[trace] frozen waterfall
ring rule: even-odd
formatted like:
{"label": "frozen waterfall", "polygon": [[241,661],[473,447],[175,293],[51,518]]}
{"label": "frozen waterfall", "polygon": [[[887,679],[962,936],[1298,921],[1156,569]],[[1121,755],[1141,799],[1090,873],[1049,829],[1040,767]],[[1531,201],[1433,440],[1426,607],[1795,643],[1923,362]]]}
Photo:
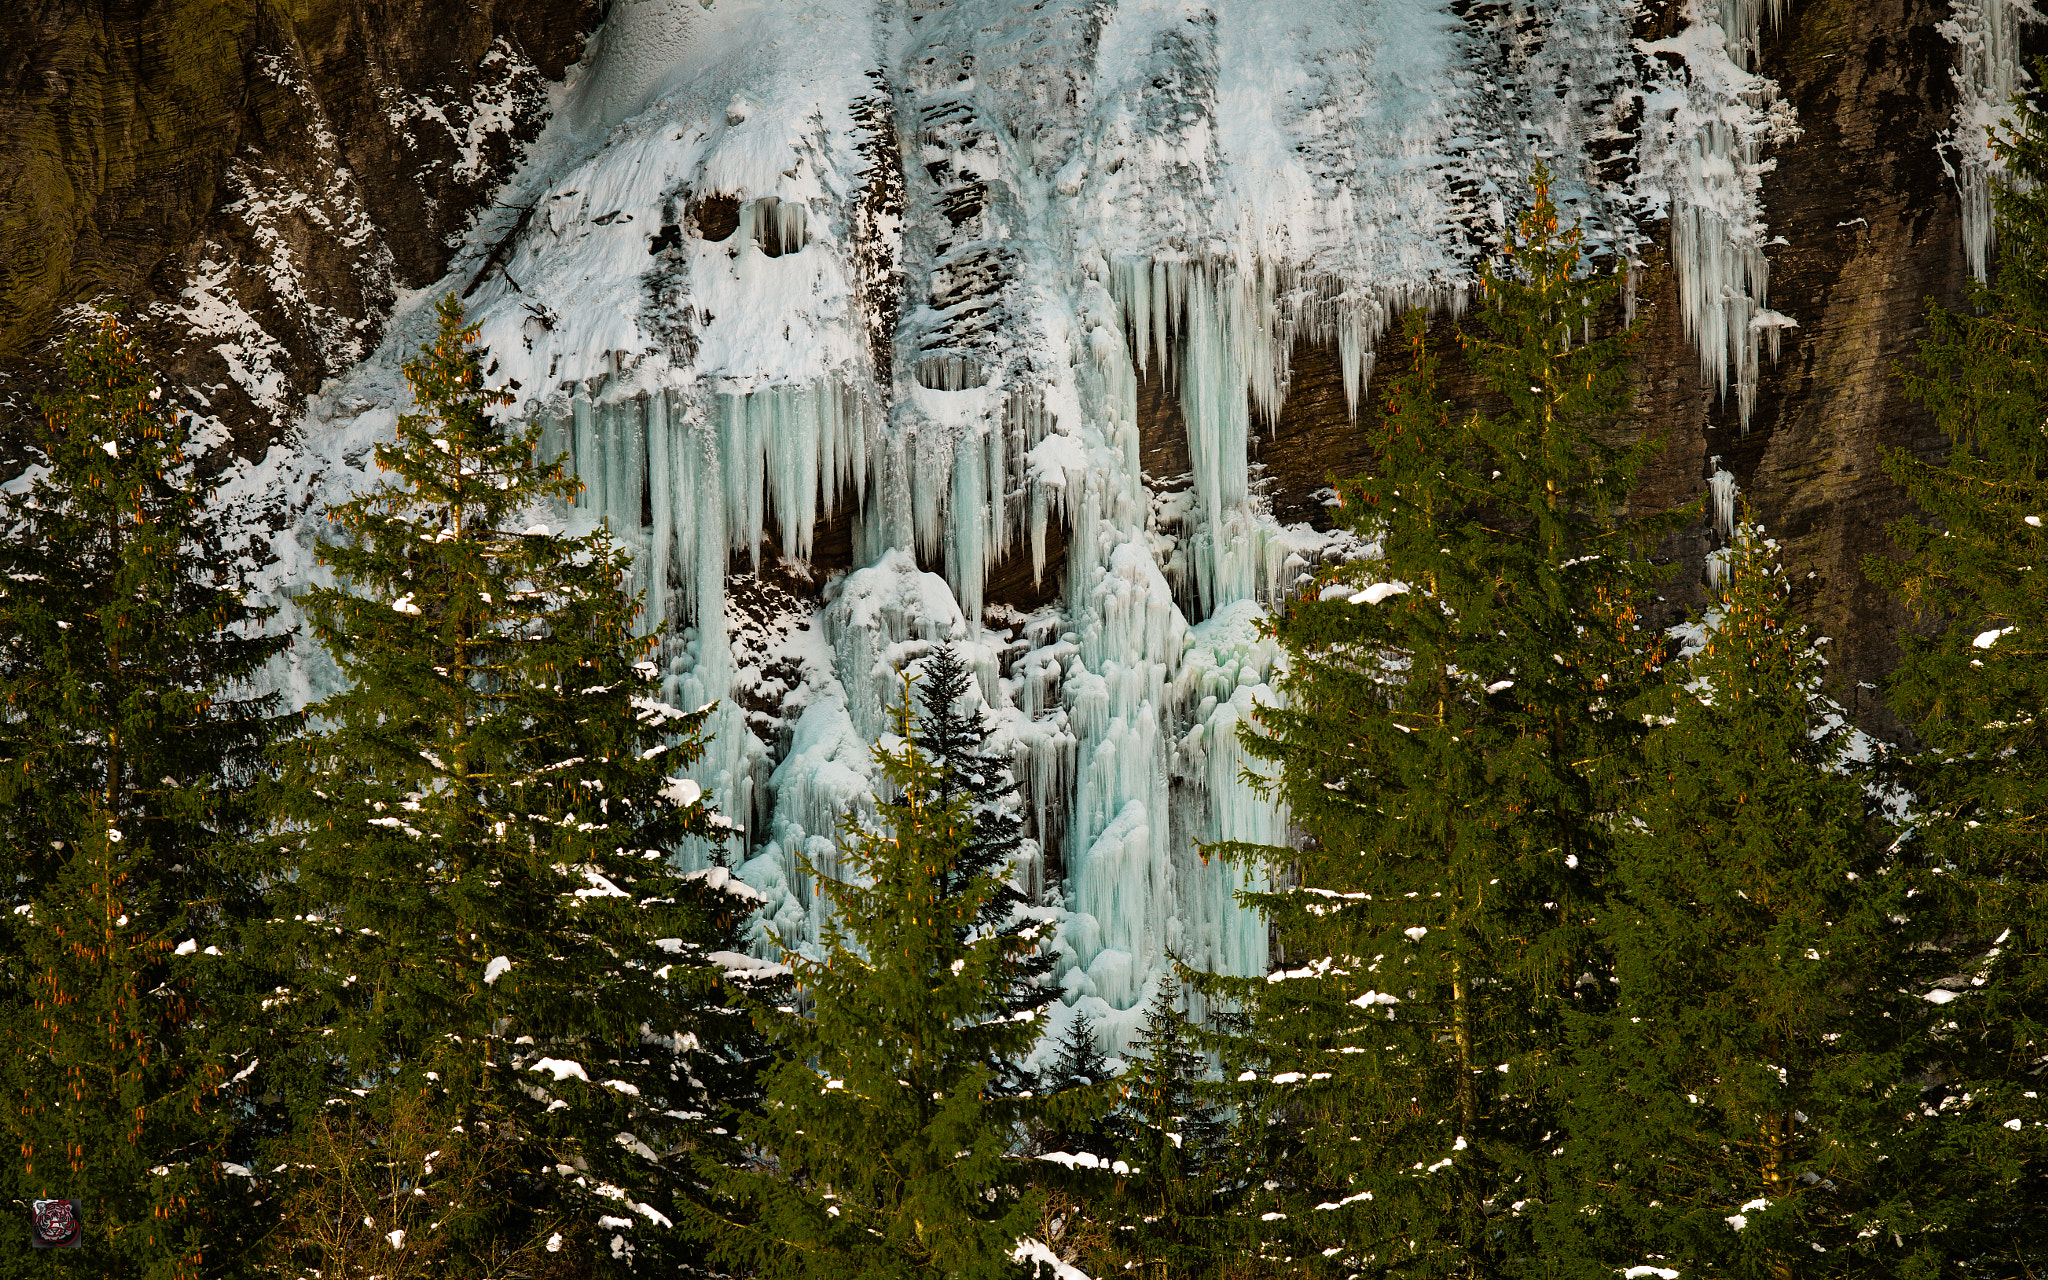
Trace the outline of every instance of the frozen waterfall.
{"label": "frozen waterfall", "polygon": [[1956,182],[1962,199],[1964,251],[1967,265],[1978,280],[1988,279],[1994,245],[1991,188],[2000,167],[1990,145],[1991,136],[2008,131],[2014,95],[2032,84],[2020,56],[2020,27],[2044,19],[2031,0],[1954,0],[1950,18],[1938,28],[1956,47],[1956,62],[1952,75],[1958,91],[1954,125],[1942,139],[1943,165]]}
{"label": "frozen waterfall", "polygon": [[[1759,182],[1794,122],[1752,56],[1775,2],[1689,0],[1676,37],[1640,47],[1622,5],[1467,6],[1448,0],[1270,0],[1192,5],[1135,0],[907,0],[645,0],[614,6],[521,168],[467,238],[447,279],[482,321],[491,370],[585,485],[564,523],[607,526],[630,548],[671,701],[720,704],[698,777],[743,834],[722,855],[767,897],[757,947],[812,945],[824,910],[809,874],[839,875],[833,841],[841,819],[875,802],[869,744],[885,730],[902,674],[940,642],[966,655],[994,742],[1015,763],[1030,846],[1015,875],[1051,920],[1065,1009],[1087,1011],[1120,1048],[1169,956],[1249,975],[1266,968],[1266,924],[1235,901],[1247,873],[1201,852],[1219,839],[1285,844],[1288,818],[1248,786],[1237,729],[1272,699],[1279,654],[1259,623],[1327,557],[1361,554],[1355,542],[1274,518],[1251,455],[1280,422],[1301,352],[1327,352],[1353,415],[1366,399],[1375,343],[1406,307],[1460,308],[1479,262],[1500,247],[1537,163],[1598,263],[1643,267],[1663,227],[1704,376],[1747,406],[1786,318],[1770,312]],[[395,368],[427,322],[418,308],[400,313],[382,352],[322,399],[298,453],[265,473],[307,501],[364,482],[364,449],[403,411]],[[279,575],[304,580],[316,522],[308,515],[280,555]],[[332,679],[311,660],[292,676],[302,698]]]}

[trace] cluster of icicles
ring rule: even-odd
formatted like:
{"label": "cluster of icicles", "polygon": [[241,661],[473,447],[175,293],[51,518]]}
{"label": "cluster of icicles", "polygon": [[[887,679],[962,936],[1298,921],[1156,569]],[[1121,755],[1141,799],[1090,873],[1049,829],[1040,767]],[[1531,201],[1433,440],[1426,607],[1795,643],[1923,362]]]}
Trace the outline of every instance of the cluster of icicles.
{"label": "cluster of icicles", "polygon": [[2044,18],[2030,0],[1953,0],[1950,19],[1939,28],[1957,47],[1952,76],[1958,92],[1954,126],[1944,138],[1943,159],[1958,187],[1962,205],[1965,262],[1978,280],[1988,279],[1994,236],[1992,185],[2000,167],[1989,145],[1992,135],[2009,132],[2013,97],[2030,82],[2020,59],[2021,27]]}
{"label": "cluster of icicles", "polygon": [[[665,622],[665,695],[685,706],[728,699],[734,677],[726,597],[729,572],[775,556],[808,559],[817,522],[849,507],[855,566],[872,566],[896,553],[940,564],[971,640],[979,638],[984,574],[1002,558],[1028,553],[1034,574],[1065,571],[1062,611],[1032,620],[1000,673],[983,645],[976,677],[989,703],[1012,707],[1005,733],[1037,832],[1062,850],[1067,987],[1116,1011],[1136,1007],[1165,951],[1236,973],[1264,970],[1265,925],[1233,900],[1246,873],[1200,856],[1197,845],[1219,839],[1283,843],[1286,815],[1245,785],[1235,727],[1269,691],[1277,652],[1255,625],[1264,608],[1307,575],[1316,552],[1259,511],[1249,495],[1247,453],[1256,415],[1277,413],[1286,382],[1285,353],[1298,336],[1339,348],[1354,404],[1369,376],[1371,343],[1402,297],[1350,308],[1269,270],[1248,278],[1213,264],[1122,265],[1096,298],[1102,309],[1074,370],[1083,421],[1060,423],[1031,390],[991,397],[984,418],[955,431],[887,427],[861,393],[839,382],[714,394],[644,384],[628,370],[565,387],[537,412],[547,453],[565,453],[585,488],[577,502],[631,549],[649,628]],[[755,845],[772,827],[788,846],[832,832],[845,797],[816,798],[794,783],[769,796],[766,760],[736,711],[721,710],[702,778]],[[1172,582],[1154,556],[1154,498],[1138,468],[1137,388],[1144,359],[1171,363],[1195,465]],[[932,627],[906,610],[885,611],[857,627],[827,611],[825,623],[855,729],[870,737],[885,729],[874,664]],[[1055,523],[1070,530],[1065,566],[1047,564]],[[1043,864],[1024,870],[1032,885],[1045,883]]]}
{"label": "cluster of icicles", "polygon": [[[1256,627],[1264,610],[1312,572],[1318,547],[1275,523],[1252,496],[1248,455],[1257,431],[1278,417],[1297,340],[1335,348],[1353,413],[1371,376],[1373,342],[1411,304],[1460,309],[1462,292],[1368,294],[1273,263],[1133,258],[1112,261],[1078,290],[1067,375],[1052,385],[961,353],[930,354],[909,372],[928,397],[911,413],[885,416],[863,376],[725,391],[621,368],[596,381],[567,384],[537,411],[549,451],[567,452],[586,489],[580,501],[630,545],[650,627],[665,623],[666,696],[684,706],[730,701],[735,677],[725,595],[730,571],[776,556],[807,561],[818,522],[842,512],[851,524],[853,576],[942,565],[950,623],[912,600],[872,611],[824,610],[850,732],[870,740],[886,728],[875,673],[914,640],[965,639],[983,698],[998,712],[1040,843],[1059,847],[1060,884],[1043,861],[1021,871],[1030,887],[1060,890],[1060,981],[1098,1015],[1136,1009],[1166,953],[1224,972],[1260,974],[1267,964],[1265,924],[1234,901],[1247,872],[1198,854],[1206,841],[1286,842],[1287,815],[1246,783],[1237,726],[1267,699],[1280,655]],[[1767,309],[1768,266],[1754,199],[1766,134],[1755,113],[1772,88],[1749,72],[1763,24],[1780,16],[1780,0],[1694,0],[1699,32],[1725,44],[1727,73],[1668,87],[1666,123],[1677,142],[1663,156],[1682,309],[1708,378],[1734,394],[1746,424],[1762,358],[1790,322]],[[767,753],[728,704],[713,723],[713,751],[698,774],[746,833],[749,853],[772,849],[787,883],[800,884],[796,853],[817,855],[849,803],[850,790],[820,765],[771,789]],[[1154,360],[1178,395],[1192,469],[1184,494],[1161,494],[1140,469],[1138,387]],[[1026,553],[1034,576],[1062,573],[1062,604],[984,643],[984,584],[995,565]],[[1978,0],[1957,10],[1982,30],[1961,73],[1980,99],[2010,88],[2012,0]],[[804,243],[794,211],[777,211],[776,245]],[[1732,476],[1716,475],[1717,523],[1731,523]],[[784,921],[812,938],[821,923],[814,904]],[[1048,564],[1060,528],[1067,531],[1065,565]],[[1113,1015],[1103,1027],[1112,1049],[1123,1039]],[[1988,218],[1972,240],[1979,269]]]}
{"label": "cluster of icicles", "polygon": [[[854,566],[874,566],[894,553],[942,568],[969,640],[979,638],[986,573],[1002,559],[1027,549],[1034,576],[1065,570],[1060,614],[1034,620],[1001,671],[985,646],[971,660],[986,701],[1015,708],[1005,733],[1036,832],[1062,854],[1062,974],[1070,996],[1100,999],[1111,1046],[1124,1038],[1113,1014],[1141,1006],[1164,953],[1227,972],[1256,975],[1266,968],[1265,923],[1234,900],[1252,881],[1244,870],[1199,854],[1213,840],[1285,844],[1287,814],[1247,785],[1237,725],[1271,694],[1277,651],[1256,626],[1266,607],[1306,579],[1317,553],[1265,515],[1251,495],[1248,457],[1255,434],[1278,416],[1297,340],[1335,348],[1354,413],[1371,373],[1373,345],[1392,318],[1416,303],[1459,310],[1462,294],[1365,298],[1271,265],[1133,259],[1116,263],[1082,306],[1073,382],[1082,421],[1059,422],[1034,388],[984,395],[977,369],[916,369],[919,384],[990,407],[961,421],[888,425],[866,392],[839,380],[726,393],[648,385],[629,370],[566,386],[539,411],[545,451],[566,453],[585,488],[578,501],[631,548],[648,626],[667,623],[665,696],[683,706],[730,701],[734,677],[726,596],[729,572],[778,556],[807,561],[818,521],[849,507]],[[765,750],[730,704],[712,722],[713,750],[698,772],[757,851],[772,830],[787,884],[800,884],[799,849],[830,875],[829,838],[848,803],[846,791],[794,778],[773,792]],[[935,621],[908,608],[881,611],[861,626],[824,616],[854,730],[870,740],[887,727],[875,671],[908,640],[948,638]],[[1139,467],[1138,387],[1151,360],[1177,389],[1192,469],[1182,501],[1160,504]],[[794,923],[800,936],[818,936],[821,902],[813,895]],[[1047,564],[1055,525],[1069,530],[1065,566]],[[1162,563],[1153,540],[1168,523],[1180,550]],[[1050,877],[1042,859],[1021,873],[1036,888]]]}

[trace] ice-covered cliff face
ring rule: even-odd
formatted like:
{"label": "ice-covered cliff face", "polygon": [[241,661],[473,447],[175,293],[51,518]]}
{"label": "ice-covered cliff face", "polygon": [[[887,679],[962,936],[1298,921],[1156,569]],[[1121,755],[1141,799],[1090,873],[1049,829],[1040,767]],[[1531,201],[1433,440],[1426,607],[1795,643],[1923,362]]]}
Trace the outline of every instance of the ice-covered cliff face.
{"label": "ice-covered cliff face", "polygon": [[[1285,842],[1287,820],[1245,783],[1234,727],[1266,698],[1278,656],[1257,623],[1322,558],[1370,551],[1273,518],[1248,451],[1287,394],[1290,360],[1304,345],[1333,353],[1355,408],[1381,331],[1408,304],[1458,309],[1478,262],[1498,245],[1538,161],[1595,246],[1594,269],[1629,270],[1665,223],[1686,326],[1706,376],[1746,420],[1760,369],[1790,321],[1769,310],[1759,189],[1772,148],[1796,129],[1773,84],[1747,68],[1774,1],[1689,0],[1667,39],[1636,40],[1634,7],[1600,0],[1087,0],[634,0],[618,3],[556,102],[555,117],[444,280],[483,318],[492,378],[509,382],[588,485],[573,521],[606,521],[632,546],[673,699],[722,702],[700,778],[746,834],[743,875],[769,896],[764,927],[794,946],[820,925],[799,855],[830,875],[835,823],[872,798],[868,744],[886,729],[900,673],[937,641],[964,646],[998,740],[1014,758],[1037,856],[1017,873],[1058,923],[1059,982],[1120,1043],[1169,952],[1198,967],[1263,972],[1265,927],[1232,901],[1244,873],[1199,853],[1214,839]],[[427,318],[418,305],[397,315],[384,351],[313,405],[299,443],[234,476],[225,497],[275,514],[275,583],[306,579],[319,498],[365,482],[367,448],[401,412],[393,369]],[[1178,400],[1179,439],[1147,437],[1138,405],[1148,386]],[[291,673],[300,697],[318,696],[332,677],[310,653]]]}

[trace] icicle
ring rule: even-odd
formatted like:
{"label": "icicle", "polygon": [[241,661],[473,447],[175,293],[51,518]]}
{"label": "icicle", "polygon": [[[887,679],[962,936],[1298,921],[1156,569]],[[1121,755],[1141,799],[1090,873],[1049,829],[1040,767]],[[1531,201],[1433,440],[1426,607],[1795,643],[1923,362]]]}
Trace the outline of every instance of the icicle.
{"label": "icicle", "polygon": [[1699,349],[1703,379],[1713,382],[1724,398],[1733,390],[1743,431],[1747,430],[1755,399],[1762,327],[1755,323],[1766,309],[1769,270],[1760,211],[1763,145],[1797,135],[1787,107],[1777,101],[1775,84],[1743,69],[1765,18],[1777,19],[1778,0],[1723,0],[1720,8],[1693,9],[1694,23],[1674,38],[1644,46],[1646,52],[1676,54],[1687,68],[1650,86],[1642,154],[1645,182],[1663,185],[1670,199],[1671,255],[1678,277],[1684,327]]}
{"label": "icicle", "polygon": [[784,201],[775,196],[764,196],[744,207],[742,215],[744,224],[741,229],[755,244],[766,257],[777,257],[801,251],[807,243],[808,208],[802,201]]}
{"label": "icicle", "polygon": [[[1702,378],[1713,381],[1725,398],[1733,381],[1742,425],[1746,429],[1753,406],[1758,365],[1755,332],[1749,323],[1767,294],[1769,266],[1761,248],[1752,243],[1738,243],[1733,229],[1717,211],[1688,203],[1673,210],[1673,255],[1679,266],[1681,308],[1700,354]],[[1722,134],[1725,125],[1709,125],[1710,134]]]}
{"label": "icicle", "polygon": [[623,467],[623,443],[617,421],[617,405],[609,396],[614,380],[606,378],[593,403],[594,434],[593,451],[597,460],[589,486],[592,499],[591,508],[600,519],[609,520],[618,492],[618,484]]}
{"label": "icicle", "polygon": [[[537,419],[541,429],[537,450],[539,460],[545,464],[552,464],[566,453],[571,432],[570,421],[565,415],[552,411],[547,406],[530,404],[529,418]],[[564,469],[573,472],[573,465],[565,461]]]}
{"label": "icicle", "polygon": [[2009,130],[2013,96],[2031,82],[2020,58],[2020,28],[2025,22],[2042,20],[2030,0],[1953,0],[1950,20],[1938,27],[1956,47],[1955,65],[1951,74],[1959,92],[1952,126],[1940,141],[1944,166],[1957,182],[1963,210],[1963,236],[1966,264],[1978,280],[1987,280],[1996,236],[1991,199],[1994,177],[2001,168],[1988,143],[1991,135]]}
{"label": "icicle", "polygon": [[1720,458],[1717,454],[1708,460],[1713,470],[1707,481],[1710,505],[1715,531],[1722,544],[1705,557],[1705,572],[1709,594],[1718,598],[1725,581],[1727,572],[1727,560],[1736,525],[1737,500],[1739,492],[1735,476],[1720,466]]}
{"label": "icicle", "polygon": [[1748,71],[1754,67],[1766,21],[1773,25],[1783,20],[1787,0],[1718,0],[1720,7],[1719,17],[1724,33],[1726,57],[1738,67]]}
{"label": "icicle", "polygon": [[1715,468],[1708,481],[1716,533],[1725,540],[1732,537],[1735,520],[1736,500],[1738,492],[1735,475],[1719,466],[1720,459],[1718,455],[1711,458],[1709,465]]}
{"label": "icicle", "polygon": [[[606,444],[605,493],[602,514],[616,537],[630,542],[642,527],[642,489],[645,461],[644,428],[639,397],[611,393],[600,406],[600,432]],[[612,392],[616,379],[606,389]]]}
{"label": "icicle", "polygon": [[621,445],[620,465],[611,475],[613,492],[608,503],[607,522],[614,536],[630,556],[633,594],[643,596],[643,607],[635,622],[635,634],[646,635],[656,630],[664,619],[645,608],[645,597],[651,590],[650,536],[646,523],[648,499],[648,453],[646,431],[647,397],[635,395],[616,404],[614,422]]}
{"label": "icicle", "polygon": [[823,437],[830,428],[816,388],[784,389],[763,393],[771,398],[772,411],[768,430],[773,466],[770,484],[779,518],[780,544],[786,555],[808,560],[816,519],[820,485],[825,477],[821,465]]}
{"label": "icicle", "polygon": [[914,376],[919,385],[932,390],[955,391],[977,388],[986,384],[988,374],[981,363],[970,356],[957,353],[941,353],[921,357],[913,368]]}
{"label": "icicle", "polygon": [[983,438],[987,454],[985,467],[986,489],[984,498],[991,527],[985,565],[992,566],[1007,555],[1012,543],[1012,523],[1009,507],[1009,492],[1011,485],[1009,470],[1009,434],[1007,421],[1000,419],[988,425]]}
{"label": "icicle", "polygon": [[953,488],[955,440],[942,429],[928,427],[912,433],[907,456],[912,518],[918,556],[927,561],[939,561],[944,557],[949,531],[946,520]]}
{"label": "icicle", "polygon": [[657,387],[646,401],[647,486],[651,521],[649,532],[647,592],[642,608],[651,628],[669,621],[668,583],[675,537],[673,466],[670,456],[669,393]]}
{"label": "icicle", "polygon": [[584,385],[576,382],[571,389],[571,450],[573,474],[583,482],[583,488],[576,497],[575,506],[584,509],[594,508],[601,493],[602,455],[598,448],[595,417]]}
{"label": "icicle", "polygon": [[[1206,747],[1202,773],[1209,804],[1207,838],[1270,845],[1285,845],[1288,821],[1286,810],[1243,783],[1244,770],[1256,763],[1246,756],[1237,738],[1237,727],[1259,701],[1272,699],[1259,670],[1262,655],[1255,650],[1246,657],[1257,684],[1237,683],[1206,721],[1196,723]],[[1267,942],[1263,920],[1236,905],[1235,893],[1256,887],[1248,870],[1218,864],[1214,872],[1201,879],[1205,892],[1192,906],[1190,923],[1207,944],[1209,967],[1224,973],[1260,973],[1267,967]]]}
{"label": "icicle", "polygon": [[[681,618],[685,611],[699,608],[698,586],[701,506],[706,486],[706,442],[700,432],[690,429],[691,406],[687,406],[676,391],[665,392],[668,439],[667,450],[668,462],[667,506],[673,543],[673,563],[680,590],[671,617]],[[723,543],[723,523],[720,513],[720,535],[713,540]]]}
{"label": "icicle", "polygon": [[721,471],[730,471],[738,465],[717,433],[695,433],[694,451],[685,445],[680,452],[694,452],[698,460],[695,509],[694,616],[701,644],[698,672],[705,700],[725,697],[727,645],[724,587],[728,564],[728,550],[734,535],[729,485],[717,482]]}
{"label": "icicle", "polygon": [[1121,301],[1126,323],[1130,331],[1130,344],[1138,369],[1143,372],[1148,366],[1152,339],[1151,264],[1143,259],[1124,259],[1114,265],[1114,293]]}
{"label": "icicle", "polygon": [[952,536],[948,548],[947,564],[949,580],[963,613],[972,625],[978,624],[982,612],[985,572],[994,559],[993,512],[987,501],[991,481],[987,475],[987,447],[977,438],[956,441],[953,453],[950,523]]}
{"label": "icicle", "polygon": [[915,547],[918,535],[911,476],[915,438],[906,432],[885,432],[873,459],[876,472],[873,493],[865,508],[868,514],[859,556],[870,563],[891,547]]}
{"label": "icicle", "polygon": [[1371,356],[1366,349],[1361,327],[1355,314],[1348,313],[1339,329],[1339,359],[1342,371],[1347,406],[1351,419],[1356,420],[1361,393],[1369,381]]}
{"label": "icicle", "polygon": [[[1148,334],[1164,365],[1171,350],[1193,471],[1196,507],[1188,548],[1196,599],[1205,614],[1237,600],[1270,598],[1284,557],[1248,504],[1248,451],[1253,410],[1266,422],[1276,421],[1286,392],[1291,349],[1297,337],[1337,347],[1349,407],[1354,414],[1372,372],[1374,343],[1389,318],[1420,299],[1398,290],[1361,299],[1324,280],[1304,282],[1290,269],[1255,259],[1246,271],[1224,264],[1159,261],[1147,272],[1139,263],[1118,262],[1109,278],[1134,356],[1142,355]],[[1135,371],[1103,332],[1090,337],[1091,363],[1109,401],[1111,439],[1128,452],[1135,451]],[[1133,482],[1130,501],[1141,504],[1135,456],[1126,463]],[[1178,332],[1180,342],[1169,348],[1166,335]],[[1033,506],[1034,536],[1040,508]]]}
{"label": "icicle", "polygon": [[864,487],[867,445],[863,411],[856,396],[835,382],[710,396],[708,407],[671,390],[591,400],[576,387],[568,427],[572,472],[585,484],[577,504],[602,517],[634,557],[635,588],[646,592],[645,630],[691,621],[699,626],[697,669],[712,699],[726,696],[711,677],[724,644],[723,591],[728,552],[742,552],[757,563],[771,512],[783,554],[807,558],[818,516],[834,509],[842,486]]}
{"label": "icicle", "polygon": [[1704,560],[1704,566],[1708,593],[1711,597],[1719,598],[1727,574],[1726,549],[1718,549],[1708,553]]}
{"label": "icicle", "polygon": [[1152,266],[1152,289],[1150,302],[1153,309],[1153,332],[1160,356],[1163,380],[1172,377],[1171,357],[1176,328],[1183,317],[1185,304],[1186,264],[1181,262],[1155,261]]}
{"label": "icicle", "polygon": [[1169,281],[1187,276],[1187,284],[1173,291],[1186,297],[1185,353],[1180,372],[1181,398],[1195,485],[1200,500],[1207,555],[1200,573],[1203,607],[1210,611],[1234,595],[1238,587],[1220,561],[1225,514],[1243,503],[1247,494],[1249,426],[1248,385],[1251,380],[1247,362],[1253,351],[1245,331],[1254,321],[1247,311],[1246,291],[1211,279],[1208,270],[1199,266],[1190,274],[1176,263],[1169,269]]}

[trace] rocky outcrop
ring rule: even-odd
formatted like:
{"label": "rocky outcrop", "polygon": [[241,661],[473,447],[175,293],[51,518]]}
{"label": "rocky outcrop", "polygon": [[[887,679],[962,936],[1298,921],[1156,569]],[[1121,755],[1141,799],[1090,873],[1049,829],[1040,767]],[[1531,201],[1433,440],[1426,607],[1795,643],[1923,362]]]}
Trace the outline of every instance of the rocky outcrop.
{"label": "rocky outcrop", "polygon": [[247,455],[275,440],[305,395],[372,349],[398,290],[426,286],[446,271],[452,247],[544,122],[551,81],[560,79],[599,17],[597,0],[531,0],[451,6],[369,0],[318,0],[289,7],[266,0],[29,0],[0,14],[0,391],[17,413],[54,360],[56,341],[81,309],[108,300],[127,309],[169,372]]}
{"label": "rocky outcrop", "polygon": [[[1698,360],[1680,319],[1675,279],[1656,270],[1645,281],[1637,411],[1641,429],[1667,433],[1669,446],[1644,477],[1637,504],[1660,509],[1698,496],[1715,466],[1731,471],[1750,510],[1780,543],[1801,612],[1831,643],[1831,691],[1864,727],[1894,738],[1900,729],[1879,694],[1906,617],[1862,571],[1865,558],[1889,554],[1885,527],[1912,511],[1881,468],[1887,450],[1937,457],[1945,445],[1926,410],[1905,400],[1895,370],[1928,334],[1927,305],[1961,306],[1965,279],[1960,200],[1936,147],[1954,112],[1953,47],[1936,28],[1950,15],[1939,0],[1811,0],[1797,5],[1763,43],[1759,70],[1777,81],[1797,111],[1802,136],[1777,150],[1763,193],[1772,233],[1770,305],[1800,326],[1785,332],[1779,358],[1765,365],[1750,428],[1702,382]],[[1698,606],[1713,534],[1702,518],[1663,548],[1677,564],[1672,603]]]}

